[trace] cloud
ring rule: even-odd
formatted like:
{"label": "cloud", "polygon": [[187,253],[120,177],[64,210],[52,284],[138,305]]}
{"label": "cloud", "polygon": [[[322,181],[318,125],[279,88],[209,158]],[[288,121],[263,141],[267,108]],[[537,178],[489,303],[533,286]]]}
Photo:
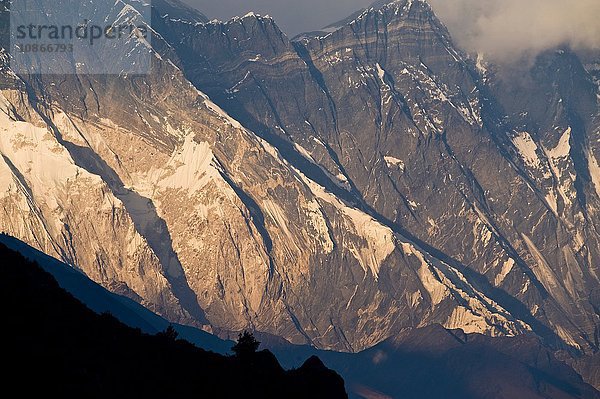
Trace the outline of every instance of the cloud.
{"label": "cloud", "polygon": [[575,49],[600,49],[600,0],[429,0],[439,18],[448,28],[455,41],[467,51],[483,53],[489,58],[499,61],[510,61],[526,56],[534,56],[545,50],[564,45],[568,45]]}

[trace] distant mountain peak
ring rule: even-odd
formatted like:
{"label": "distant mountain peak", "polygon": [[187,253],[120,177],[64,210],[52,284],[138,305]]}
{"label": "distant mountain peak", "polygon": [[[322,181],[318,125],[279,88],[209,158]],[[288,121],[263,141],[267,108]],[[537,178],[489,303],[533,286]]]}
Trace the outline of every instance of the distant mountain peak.
{"label": "distant mountain peak", "polygon": [[397,17],[404,17],[416,7],[422,7],[423,11],[432,13],[434,17],[433,11],[428,3],[424,0],[401,0],[389,1],[381,0],[372,4],[368,7],[359,10],[347,17],[339,21],[332,23],[319,30],[298,34],[293,40],[298,41],[313,37],[323,37],[339,30],[347,26],[357,24],[376,13],[380,15],[391,12]]}
{"label": "distant mountain peak", "polygon": [[160,17],[165,18],[177,19],[193,23],[201,23],[208,22],[209,18],[198,10],[178,0],[152,0],[152,7],[157,10]]}

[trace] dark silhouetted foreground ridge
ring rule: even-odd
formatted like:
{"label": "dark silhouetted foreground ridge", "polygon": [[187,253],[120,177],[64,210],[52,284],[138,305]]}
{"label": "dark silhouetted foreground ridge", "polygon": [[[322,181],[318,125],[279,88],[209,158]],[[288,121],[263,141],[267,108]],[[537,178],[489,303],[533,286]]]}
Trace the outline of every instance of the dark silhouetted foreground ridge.
{"label": "dark silhouetted foreground ridge", "polygon": [[269,351],[259,351],[243,357],[227,357],[202,350],[185,341],[177,339],[177,334],[172,330],[152,336],[126,326],[110,315],[94,313],[59,286],[51,275],[19,254],[0,244],[0,288],[5,330],[5,337],[2,360],[9,370],[4,389],[14,388],[23,397],[38,392],[65,397],[128,397],[293,398],[346,398],[343,380],[334,372],[328,369],[316,358],[311,358],[297,370],[285,371]]}

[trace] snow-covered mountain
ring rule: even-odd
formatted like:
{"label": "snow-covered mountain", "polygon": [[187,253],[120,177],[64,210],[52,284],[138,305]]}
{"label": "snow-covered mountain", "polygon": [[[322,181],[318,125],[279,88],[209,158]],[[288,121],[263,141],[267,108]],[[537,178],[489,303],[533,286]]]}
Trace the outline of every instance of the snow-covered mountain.
{"label": "snow-covered mountain", "polygon": [[248,327],[295,343],[352,352],[369,348],[404,331],[433,324],[491,336],[514,336],[533,331],[555,349],[591,354],[597,352],[600,338],[600,303],[598,211],[600,196],[598,87],[577,56],[567,49],[545,53],[521,79],[507,79],[505,71],[463,54],[425,0],[403,0],[368,8],[327,31],[289,40],[272,19],[252,14],[225,22],[212,21],[169,0],[153,1],[151,48],[134,46],[151,52],[152,72],[147,75],[15,76],[3,51],[0,72],[0,205],[0,229],[72,265],[108,289],[131,298],[172,321],[192,325],[226,336]]}

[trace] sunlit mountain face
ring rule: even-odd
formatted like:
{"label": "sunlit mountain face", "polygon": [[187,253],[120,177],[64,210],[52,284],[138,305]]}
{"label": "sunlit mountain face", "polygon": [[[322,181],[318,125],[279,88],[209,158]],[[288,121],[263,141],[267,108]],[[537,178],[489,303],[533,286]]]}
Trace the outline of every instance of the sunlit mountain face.
{"label": "sunlit mountain face", "polygon": [[518,62],[476,51],[445,26],[453,14],[423,0],[403,0],[362,5],[347,19],[342,13],[318,30],[292,37],[281,29],[276,18],[252,13],[224,21],[175,0],[121,1],[101,1],[62,8],[62,3],[36,2],[49,42],[53,15],[62,10],[60,21],[79,21],[72,27],[101,32],[97,44],[78,38],[50,44],[11,23],[17,9],[1,13],[13,35],[2,43],[0,73],[0,230],[79,271],[109,291],[135,301],[165,320],[231,340],[244,330],[252,331],[290,368],[314,354],[345,378],[350,397],[502,397],[597,397],[600,290],[600,221],[600,96],[597,52],[563,44],[518,55]]}

